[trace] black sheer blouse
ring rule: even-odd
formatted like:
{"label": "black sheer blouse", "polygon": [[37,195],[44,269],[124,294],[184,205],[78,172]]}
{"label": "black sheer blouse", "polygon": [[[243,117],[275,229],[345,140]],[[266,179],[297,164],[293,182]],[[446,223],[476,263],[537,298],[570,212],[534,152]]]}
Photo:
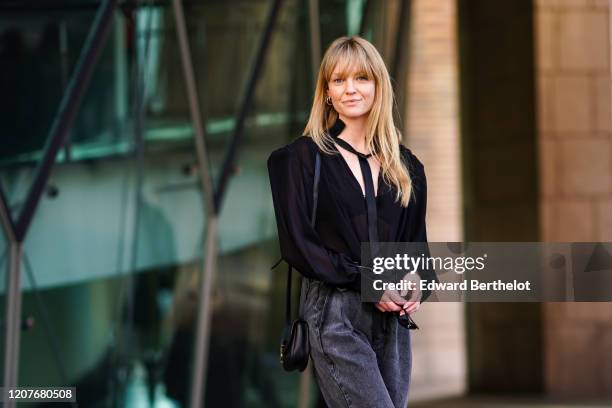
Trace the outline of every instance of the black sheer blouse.
{"label": "black sheer blouse", "polygon": [[[331,284],[360,291],[361,242],[368,242],[367,207],[361,187],[345,160],[337,150],[332,156],[321,152],[321,163],[316,222],[315,229],[309,224],[312,207],[315,156],[318,147],[310,137],[303,136],[272,153],[267,161],[282,258],[307,277]],[[378,232],[380,242],[427,242],[425,221],[427,194],[426,179],[423,165],[409,149],[400,144],[402,159],[408,168],[412,181],[413,194],[408,207],[402,207],[400,203],[395,201],[395,189],[385,183],[379,171],[376,201],[378,218]],[[333,136],[339,135],[345,125],[339,118],[329,132]],[[419,271],[422,279],[434,278]],[[429,292],[423,292],[421,303],[429,296]]]}

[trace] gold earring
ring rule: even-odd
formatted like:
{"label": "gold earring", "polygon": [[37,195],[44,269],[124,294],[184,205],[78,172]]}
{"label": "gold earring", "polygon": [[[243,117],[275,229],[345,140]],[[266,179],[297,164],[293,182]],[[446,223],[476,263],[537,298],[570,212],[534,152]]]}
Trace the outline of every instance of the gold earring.
{"label": "gold earring", "polygon": [[331,97],[327,96],[326,101],[327,104],[331,106],[332,105],[333,105],[331,101]]}

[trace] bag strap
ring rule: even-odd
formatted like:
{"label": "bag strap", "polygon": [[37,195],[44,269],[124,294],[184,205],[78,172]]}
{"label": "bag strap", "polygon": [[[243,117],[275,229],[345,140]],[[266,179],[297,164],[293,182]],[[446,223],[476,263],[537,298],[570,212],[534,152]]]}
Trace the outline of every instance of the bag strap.
{"label": "bag strap", "polygon": [[[321,152],[317,151],[315,159],[314,177],[313,188],[313,203],[311,217],[311,225],[314,229],[316,221],[316,215],[318,200],[318,191],[320,175],[320,153]],[[292,276],[292,265],[288,264],[287,282],[286,299],[286,323],[288,326],[291,322],[291,298]],[[279,260],[275,266],[281,261]]]}

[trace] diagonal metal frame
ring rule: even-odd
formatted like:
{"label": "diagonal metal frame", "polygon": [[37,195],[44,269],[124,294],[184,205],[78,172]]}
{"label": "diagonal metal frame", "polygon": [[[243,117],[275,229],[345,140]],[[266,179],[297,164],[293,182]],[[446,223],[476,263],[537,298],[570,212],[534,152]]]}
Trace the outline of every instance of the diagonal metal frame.
{"label": "diagonal metal frame", "polygon": [[202,274],[199,284],[199,301],[196,326],[196,335],[193,354],[195,363],[192,372],[189,402],[191,407],[203,407],[205,392],[205,381],[207,373],[210,334],[211,310],[210,299],[216,264],[216,241],[218,233],[218,215],[214,200],[214,189],[210,172],[208,156],[205,143],[206,137],[203,122],[187,32],[184,11],[180,0],[172,0],[174,13],[185,88],[188,98],[190,114],[194,135],[198,165],[200,176],[199,180],[205,209],[206,231],[206,238],[203,244],[203,261]]}
{"label": "diagonal metal frame", "polygon": [[12,218],[10,208],[7,201],[3,190],[0,185],[0,222],[2,223],[2,227],[9,243],[17,241],[15,233],[15,225]]}
{"label": "diagonal metal frame", "polygon": [[[9,356],[18,355],[19,340],[18,335],[20,316],[21,303],[20,288],[20,276],[21,244],[17,241],[15,233],[15,228],[7,202],[6,198],[1,187],[0,190],[0,219],[2,227],[8,242],[7,249],[8,253],[7,262],[6,285],[5,315],[4,328],[5,332],[4,353],[4,386],[7,387],[9,383],[16,387],[17,369],[18,360]],[[10,406],[6,395],[2,397],[3,405]],[[17,332],[17,338],[14,337]]]}
{"label": "diagonal metal frame", "polygon": [[[6,329],[4,353],[4,387],[13,388],[17,387],[19,352],[21,308],[20,268],[23,256],[23,243],[48,180],[58,152],[65,143],[83,97],[88,87],[92,74],[105,43],[112,24],[113,14],[117,6],[117,0],[105,0],[100,5],[69,84],[64,94],[55,119],[50,130],[44,150],[44,155],[29,191],[24,206],[15,224],[4,194],[0,188],[0,218],[10,247],[7,273],[6,320]],[[15,400],[8,399],[8,393],[5,393],[3,402],[5,407],[15,407]]]}
{"label": "diagonal metal frame", "polygon": [[[23,253],[23,247],[21,242],[13,241],[9,245],[6,295],[5,320],[5,329],[6,331],[4,349],[4,387],[9,389],[17,387],[17,375],[18,371],[21,322],[21,311],[20,270]],[[16,403],[14,399],[8,399],[8,393],[4,393],[2,397],[4,407],[14,407]]]}
{"label": "diagonal metal frame", "polygon": [[252,68],[247,79],[246,88],[235,123],[235,127],[229,147],[223,163],[220,177],[214,199],[215,208],[220,210],[229,179],[233,172],[240,145],[243,137],[244,123],[249,112],[257,83],[258,83],[272,35],[283,0],[272,0],[265,24],[264,30],[259,43]]}

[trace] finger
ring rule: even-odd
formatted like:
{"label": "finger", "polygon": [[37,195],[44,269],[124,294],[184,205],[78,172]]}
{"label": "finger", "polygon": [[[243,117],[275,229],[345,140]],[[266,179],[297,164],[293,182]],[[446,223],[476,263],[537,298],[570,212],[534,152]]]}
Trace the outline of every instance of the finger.
{"label": "finger", "polygon": [[381,300],[377,305],[383,310],[380,310],[386,312],[393,311],[389,308],[389,304],[393,302],[383,301]]}
{"label": "finger", "polygon": [[397,312],[403,309],[398,305],[394,302],[385,302],[384,304],[387,311],[393,312]]}
{"label": "finger", "polygon": [[375,303],[375,306],[378,310],[382,312],[386,312],[386,310],[379,304],[381,303],[377,303],[376,305]]}
{"label": "finger", "polygon": [[386,291],[384,295],[382,297],[379,303],[383,305],[384,308],[388,311],[395,311],[400,310],[395,307],[396,306],[397,306],[396,302],[393,300],[391,292],[387,291]]}
{"label": "finger", "polygon": [[403,304],[403,308],[406,309],[410,307],[414,307],[416,305],[420,305],[419,301],[409,300],[405,303]]}
{"label": "finger", "polygon": [[419,309],[420,305],[420,303],[418,302],[407,302],[404,309],[406,312],[410,314],[417,311]]}

